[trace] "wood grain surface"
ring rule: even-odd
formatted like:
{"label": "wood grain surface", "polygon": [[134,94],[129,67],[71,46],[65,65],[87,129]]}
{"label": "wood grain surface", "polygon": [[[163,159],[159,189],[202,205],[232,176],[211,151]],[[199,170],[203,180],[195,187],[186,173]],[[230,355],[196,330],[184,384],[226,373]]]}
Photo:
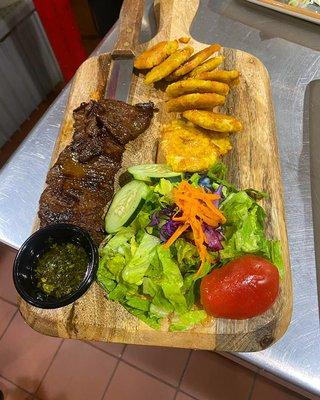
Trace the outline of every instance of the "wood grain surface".
{"label": "wood grain surface", "polygon": [[[281,292],[274,306],[261,316],[245,320],[211,319],[205,324],[186,332],[168,332],[166,325],[159,331],[154,330],[127,312],[121,305],[107,300],[102,289],[95,282],[85,295],[71,305],[56,310],[43,310],[31,306],[20,299],[20,310],[27,323],[37,331],[48,335],[70,338],[151,345],[227,351],[256,351],[266,348],[281,337],[286,330],[291,318],[292,300],[291,275],[283,204],[282,187],[274,115],[268,74],[263,64],[252,55],[238,50],[222,48],[222,52],[226,57],[223,69],[238,69],[241,73],[240,83],[231,91],[226,106],[221,110],[236,115],[244,124],[245,128],[244,132],[232,136],[233,148],[225,160],[229,167],[229,180],[241,188],[251,187],[270,193],[270,198],[261,202],[268,213],[268,236],[281,239],[286,273],[281,283]],[[52,159],[53,164],[59,153],[72,139],[72,110],[82,102],[102,97],[110,65],[110,55],[104,54],[96,57],[88,59],[79,69],[71,87],[68,104]],[[159,108],[149,129],[135,140],[127,145],[123,160],[123,171],[130,165],[155,161],[160,125],[176,117],[176,114],[167,114],[163,109],[162,103],[164,95],[160,84],[157,90],[152,86],[148,87],[144,85],[142,76],[136,74],[133,78],[130,98],[132,103],[153,100]],[[184,0],[161,0],[155,4],[155,10],[158,20],[159,32],[152,40],[137,47],[139,52],[161,40],[178,38],[189,34],[189,28],[198,9],[199,0],[190,0],[187,8]],[[197,51],[206,46],[192,39],[190,43]]]}
{"label": "wood grain surface", "polygon": [[131,55],[134,56],[133,48],[135,43],[137,43],[140,31],[142,17],[143,15],[144,4],[144,0],[134,0],[134,4],[131,0],[124,0],[122,6],[120,13],[118,22],[119,28],[118,38],[112,53],[112,58],[119,57],[126,57]]}

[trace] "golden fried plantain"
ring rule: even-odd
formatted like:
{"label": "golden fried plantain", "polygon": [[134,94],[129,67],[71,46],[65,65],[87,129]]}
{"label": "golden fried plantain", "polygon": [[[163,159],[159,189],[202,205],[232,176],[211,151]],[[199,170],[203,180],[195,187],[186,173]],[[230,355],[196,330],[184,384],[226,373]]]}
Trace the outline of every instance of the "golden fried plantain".
{"label": "golden fried plantain", "polygon": [[220,95],[215,93],[190,93],[192,94],[187,94],[170,100],[166,102],[166,108],[168,112],[178,112],[188,110],[198,109],[202,109],[209,110],[216,106],[223,105],[225,102],[225,96]]}
{"label": "golden fried plantain", "polygon": [[188,171],[193,172],[206,170],[218,161],[219,151],[210,135],[204,133],[192,127],[181,120],[175,120],[163,128],[160,144],[160,149],[164,156],[168,165],[170,165],[173,170],[179,172]]}
{"label": "golden fried plantain", "polygon": [[184,44],[189,43],[189,42],[191,38],[189,37],[181,37],[177,40],[179,40],[179,42],[184,43]]}
{"label": "golden fried plantain", "polygon": [[181,80],[171,84],[167,87],[166,92],[169,96],[174,97],[189,93],[215,93],[223,95],[227,95],[229,91],[229,86],[224,83],[205,80],[193,79],[192,78],[185,80]]}
{"label": "golden fried plantain", "polygon": [[183,112],[183,117],[195,124],[206,129],[221,132],[238,132],[243,130],[243,126],[241,122],[234,117],[229,115],[221,114],[208,111],[194,110],[191,110]]}
{"label": "golden fried plantain", "polygon": [[172,54],[165,60],[161,63],[153,68],[147,74],[144,81],[147,84],[151,84],[164,78],[170,74],[183,63],[189,59],[194,50],[191,46],[186,46],[185,48],[176,51]]}
{"label": "golden fried plantain", "polygon": [[229,133],[213,132],[214,131],[204,130],[202,131],[209,132],[211,141],[213,142],[218,149],[219,153],[222,155],[224,155],[229,152],[232,148],[232,146],[229,137]]}
{"label": "golden fried plantain", "polygon": [[198,77],[198,76],[200,73],[210,71],[216,68],[224,61],[225,57],[221,55],[215,57],[213,57],[201,64],[190,72],[189,76],[192,77]]}
{"label": "golden fried plantain", "polygon": [[229,70],[231,71],[223,70],[216,70],[218,71],[213,71],[203,72],[198,75],[197,76],[198,79],[202,79],[209,80],[217,81],[229,84],[239,78],[240,74],[239,71],[235,70]]}
{"label": "golden fried plantain", "polygon": [[187,127],[188,130],[196,134],[201,133],[205,135],[209,135],[210,139],[218,149],[220,154],[223,155],[227,153],[228,151],[232,149],[232,146],[229,137],[229,133],[216,132],[201,128],[201,127],[195,125],[189,121],[175,120],[179,122],[179,126]]}
{"label": "golden fried plantain", "polygon": [[172,74],[167,77],[166,80],[176,80],[180,78],[182,76],[190,72],[214,53],[220,50],[221,46],[218,44],[213,44],[209,46],[200,51],[195,54],[184,64],[179,68],[175,70]]}
{"label": "golden fried plantain", "polygon": [[134,67],[138,69],[149,69],[159,64],[178,49],[179,45],[177,39],[172,41],[163,41],[158,43],[154,46],[148,49],[135,58]]}

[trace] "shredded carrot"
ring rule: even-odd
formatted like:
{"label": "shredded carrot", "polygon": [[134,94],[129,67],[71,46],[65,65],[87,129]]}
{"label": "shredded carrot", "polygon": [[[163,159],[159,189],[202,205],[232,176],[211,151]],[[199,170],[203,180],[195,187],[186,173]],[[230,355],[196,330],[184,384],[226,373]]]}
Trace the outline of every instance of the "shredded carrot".
{"label": "shredded carrot", "polygon": [[169,246],[174,243],[174,242],[183,232],[189,228],[189,225],[185,223],[184,225],[179,226],[172,236],[171,236],[168,240],[164,245],[165,248],[171,247]]}
{"label": "shredded carrot", "polygon": [[182,181],[177,187],[173,189],[172,195],[175,203],[178,207],[177,215],[173,217],[173,221],[179,221],[183,223],[183,225],[179,226],[175,232],[164,245],[167,248],[171,246],[179,236],[190,227],[192,230],[194,242],[198,250],[201,261],[197,274],[200,274],[206,261],[212,261],[205,245],[207,241],[202,225],[205,223],[212,227],[217,227],[221,224],[225,223],[226,219],[219,209],[214,205],[214,200],[218,200],[220,196],[216,194],[206,192],[203,188],[190,185],[187,181]]}

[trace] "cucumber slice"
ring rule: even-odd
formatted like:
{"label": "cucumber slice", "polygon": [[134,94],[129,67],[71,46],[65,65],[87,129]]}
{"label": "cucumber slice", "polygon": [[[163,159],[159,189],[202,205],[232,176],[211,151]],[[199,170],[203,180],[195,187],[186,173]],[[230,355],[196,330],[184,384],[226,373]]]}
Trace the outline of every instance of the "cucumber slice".
{"label": "cucumber slice", "polygon": [[118,231],[122,226],[127,226],[134,220],[144,203],[146,197],[149,192],[149,188],[144,182],[138,181],[131,181],[124,186],[116,193],[105,217],[105,229],[107,233],[114,233]]}
{"label": "cucumber slice", "polygon": [[166,178],[167,179],[181,179],[181,173],[172,171],[172,170],[168,165],[164,164],[145,164],[143,165],[139,165],[128,168],[128,172],[132,174],[135,179],[145,181],[150,181],[154,179]]}

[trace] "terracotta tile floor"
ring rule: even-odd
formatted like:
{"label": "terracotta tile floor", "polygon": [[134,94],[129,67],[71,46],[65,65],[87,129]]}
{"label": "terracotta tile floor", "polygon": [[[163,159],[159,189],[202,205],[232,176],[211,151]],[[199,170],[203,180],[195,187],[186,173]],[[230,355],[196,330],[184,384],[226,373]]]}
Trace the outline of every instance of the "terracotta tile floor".
{"label": "terracotta tile floor", "polygon": [[22,319],[15,304],[15,292],[11,280],[12,265],[16,252],[4,245],[0,245],[0,388],[5,394],[5,400],[161,400],[286,400],[302,400],[302,397],[213,352],[163,348],[66,340],[44,336],[32,330]]}

